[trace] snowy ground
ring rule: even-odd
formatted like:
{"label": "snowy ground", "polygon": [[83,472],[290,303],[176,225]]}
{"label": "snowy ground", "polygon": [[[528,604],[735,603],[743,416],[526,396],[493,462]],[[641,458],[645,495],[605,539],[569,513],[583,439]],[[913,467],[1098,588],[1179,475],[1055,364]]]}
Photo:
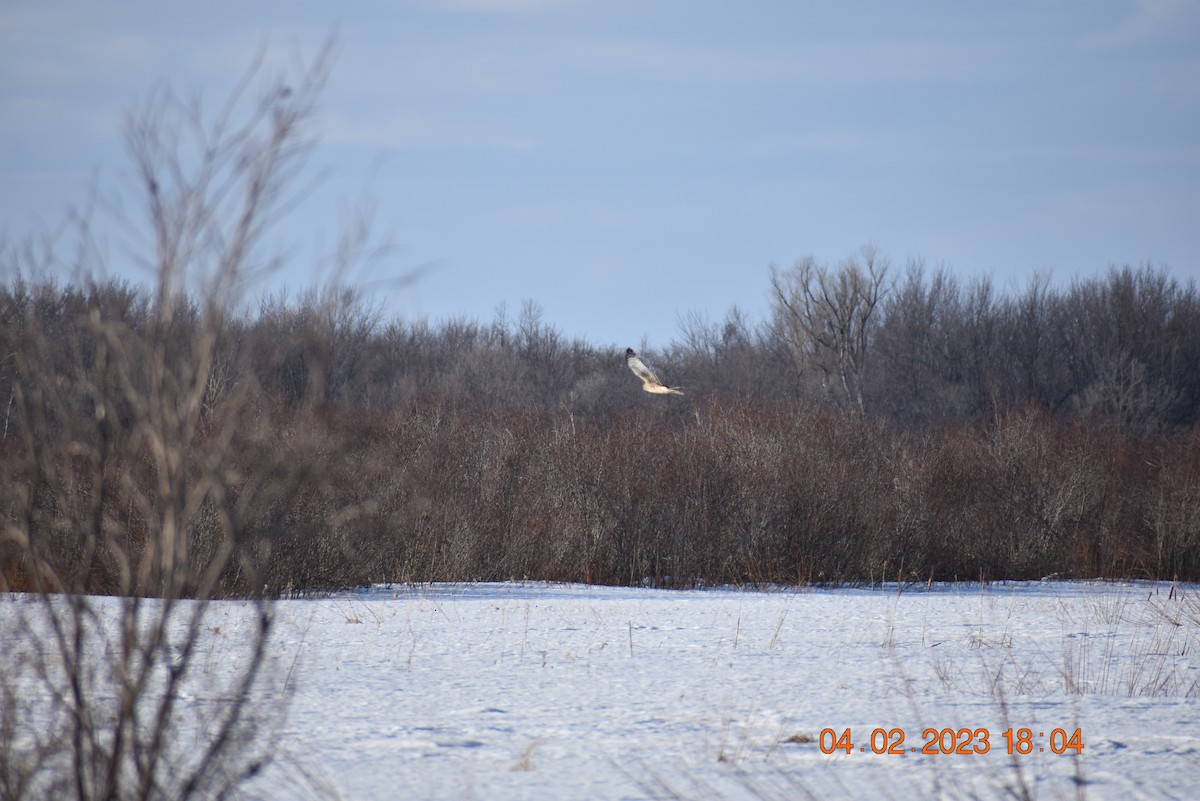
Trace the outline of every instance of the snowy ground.
{"label": "snowy ground", "polygon": [[[715,590],[689,592],[523,584],[378,588],[358,594],[280,603],[277,653],[291,668],[284,752],[347,799],[897,798],[997,798],[1025,791],[1033,798],[1200,798],[1200,588],[1171,589],[1167,584],[1048,583],[919,589],[754,592]],[[972,729],[971,753],[919,754],[927,729]],[[902,754],[871,753],[871,733],[875,728],[903,732]],[[851,730],[852,752],[821,753],[823,729]],[[1083,751],[1054,754],[1050,737],[1053,729],[1081,732]],[[1011,758],[1003,732],[1029,727],[1032,754]]]}
{"label": "snowy ground", "polygon": [[[879,798],[1200,799],[1200,587],[1159,584],[1043,583],[870,590],[673,591],[536,584],[498,584],[379,587],[357,593],[277,603],[271,678],[262,704],[287,699],[277,761],[253,788],[268,798],[419,799],[805,799]],[[238,646],[250,620],[247,603],[214,603],[205,622],[201,678],[214,679],[244,656]],[[1027,729],[1029,755],[1009,756],[1005,730]],[[103,621],[118,607],[114,599],[94,599]],[[1054,754],[1078,729],[1083,749]],[[968,753],[922,754],[926,742],[938,749],[962,745]],[[28,604],[0,603],[2,623]],[[851,751],[827,750],[848,729]],[[181,700],[202,709],[202,690]],[[871,752],[895,744],[902,753]]]}

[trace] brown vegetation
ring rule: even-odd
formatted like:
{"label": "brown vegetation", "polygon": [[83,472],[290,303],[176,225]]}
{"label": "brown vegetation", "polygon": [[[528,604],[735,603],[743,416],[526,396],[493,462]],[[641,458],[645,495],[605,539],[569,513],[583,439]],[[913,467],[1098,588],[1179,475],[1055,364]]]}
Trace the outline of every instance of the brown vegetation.
{"label": "brown vegetation", "polygon": [[[826,403],[750,374],[770,375],[772,352],[762,340],[733,337],[737,357],[680,345],[670,354],[672,373],[699,390],[684,399],[644,399],[617,352],[566,342],[528,307],[519,323],[378,326],[374,312],[346,296],[334,315],[327,305],[266,305],[260,315],[224,321],[214,360],[223,365],[219,387],[208,392],[181,469],[203,490],[189,508],[188,562],[206,566],[227,531],[236,530],[236,558],[213,574],[214,594],[302,592],[394,581],[538,579],[615,583],[863,582],[1081,577],[1200,578],[1200,433],[1183,404],[1155,405],[1161,415],[1127,415],[1130,406],[1043,405],[1019,393],[1028,376],[1005,388],[994,383],[972,416],[959,403],[938,415],[943,399],[967,397],[924,377],[911,391],[927,393],[929,405],[866,414],[836,398]],[[115,389],[105,401],[113,412],[97,418],[93,390],[115,356],[87,352],[88,333],[98,321],[135,333],[137,324],[93,310],[144,309],[133,291],[121,286],[58,289],[44,286],[24,289],[23,310],[55,308],[62,346],[38,362],[63,364],[52,375],[76,375],[52,425],[26,401],[10,414],[1,444],[10,516],[16,508],[44,538],[44,559],[91,591],[156,593],[154,584],[128,584],[128,566],[146,562],[144,535],[163,518],[154,491],[159,471],[123,410],[132,403]],[[22,550],[9,541],[0,550],[4,580],[11,589],[33,586]],[[1098,397],[1101,374],[1078,397]],[[18,294],[12,285],[2,300],[10,311]],[[1165,394],[1178,397],[1193,390],[1180,383]],[[91,543],[112,543],[123,543],[116,554]],[[35,437],[24,434],[34,422],[47,433]],[[880,381],[899,379],[880,363]]]}

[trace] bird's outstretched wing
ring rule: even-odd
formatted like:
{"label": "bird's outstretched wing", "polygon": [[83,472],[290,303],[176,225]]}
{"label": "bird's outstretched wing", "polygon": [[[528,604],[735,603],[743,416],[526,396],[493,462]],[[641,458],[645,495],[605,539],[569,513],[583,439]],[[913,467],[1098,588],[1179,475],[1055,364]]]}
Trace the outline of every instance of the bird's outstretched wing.
{"label": "bird's outstretched wing", "polygon": [[678,390],[665,386],[658,378],[656,374],[638,357],[632,348],[627,348],[625,357],[627,365],[631,370],[643,383],[643,390],[654,394],[684,394]]}

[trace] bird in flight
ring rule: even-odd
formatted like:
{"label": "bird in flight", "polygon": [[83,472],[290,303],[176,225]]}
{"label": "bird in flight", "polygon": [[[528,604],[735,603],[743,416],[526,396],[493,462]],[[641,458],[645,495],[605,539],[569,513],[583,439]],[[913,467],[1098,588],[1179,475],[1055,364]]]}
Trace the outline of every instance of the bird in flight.
{"label": "bird in flight", "polygon": [[627,348],[625,355],[626,363],[634,374],[643,382],[643,391],[658,394],[684,394],[677,389],[665,386],[656,375],[636,354],[632,348]]}

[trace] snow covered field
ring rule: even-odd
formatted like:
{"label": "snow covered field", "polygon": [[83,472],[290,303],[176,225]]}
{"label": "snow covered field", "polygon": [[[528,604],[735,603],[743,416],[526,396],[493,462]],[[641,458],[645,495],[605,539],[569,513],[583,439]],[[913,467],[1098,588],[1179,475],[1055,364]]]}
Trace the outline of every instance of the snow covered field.
{"label": "snow covered field", "polygon": [[[717,590],[681,592],[576,586],[508,584],[377,588],[357,594],[280,603],[277,651],[281,660],[292,660],[284,752],[349,799],[919,798],[1007,797],[1121,799],[1200,798],[1200,590],[1164,584],[1045,583],[918,589],[754,592]],[[848,728],[852,750],[829,750]],[[1016,748],[1029,747],[1029,755],[1008,756],[1006,729]],[[934,751],[962,747],[971,753],[921,754],[927,742]],[[1083,749],[1062,748],[1078,728]],[[902,753],[872,753],[874,746],[898,745]]]}
{"label": "snow covered field", "polygon": [[[1200,799],[1200,587],[1142,583],[1044,582],[873,590],[677,591],[538,584],[496,584],[383,587],[330,597],[282,601],[276,604],[270,689],[260,704],[287,699],[276,762],[252,788],[266,798],[423,799],[708,799],[977,798]],[[213,603],[205,624],[200,677],[211,679],[243,657],[236,646],[250,622],[249,604]],[[212,703],[198,691],[181,699],[184,704]],[[0,623],[20,606],[0,602]],[[115,599],[94,599],[103,615]]]}

